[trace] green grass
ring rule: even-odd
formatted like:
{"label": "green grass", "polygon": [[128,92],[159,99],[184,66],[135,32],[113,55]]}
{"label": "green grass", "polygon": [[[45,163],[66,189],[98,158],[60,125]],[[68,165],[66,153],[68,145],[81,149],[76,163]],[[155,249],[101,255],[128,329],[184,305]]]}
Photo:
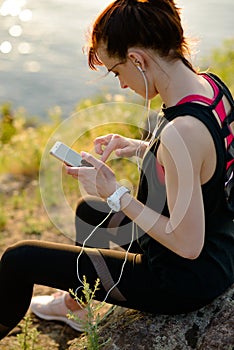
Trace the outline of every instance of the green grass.
{"label": "green grass", "polygon": [[218,75],[222,79],[223,79],[233,94],[234,94],[234,38],[230,39],[226,39],[223,43],[221,47],[218,47],[212,51],[210,55],[204,58],[202,62],[202,69],[208,69]]}
{"label": "green grass", "polygon": [[75,314],[71,312],[68,317],[83,325],[85,335],[86,336],[82,338],[76,346],[76,349],[99,350],[103,349],[105,345],[106,345],[111,341],[110,337],[107,341],[103,341],[99,336],[98,332],[100,323],[106,318],[108,314],[112,312],[115,307],[113,305],[104,317],[100,317],[99,311],[105,304],[105,302],[94,303],[95,299],[95,293],[99,290],[100,281],[101,280],[97,279],[92,289],[87,281],[85,276],[83,276],[83,287],[82,291],[83,295],[79,298],[77,296],[71,289],[70,292],[73,296],[76,301],[86,310],[87,314],[87,318],[82,320],[75,316]]}
{"label": "green grass", "polygon": [[17,335],[17,339],[18,343],[17,345],[14,345],[14,349],[11,350],[43,350],[43,348],[42,347],[37,345],[38,339],[39,334],[40,334],[35,327],[32,327],[32,322],[29,316],[25,316],[23,320],[20,324],[22,332],[21,333]]}

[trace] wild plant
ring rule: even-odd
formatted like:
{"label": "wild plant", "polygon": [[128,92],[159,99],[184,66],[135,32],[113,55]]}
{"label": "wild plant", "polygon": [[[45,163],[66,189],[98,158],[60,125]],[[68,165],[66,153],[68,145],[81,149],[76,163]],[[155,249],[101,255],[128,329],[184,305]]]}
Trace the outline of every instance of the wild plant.
{"label": "wild plant", "polygon": [[79,298],[76,293],[74,293],[71,289],[70,292],[79,305],[87,311],[87,315],[85,319],[81,319],[75,315],[71,312],[68,317],[73,319],[82,325],[85,333],[86,337],[82,339],[82,344],[77,344],[79,349],[95,350],[99,350],[103,348],[110,340],[110,339],[104,342],[100,339],[99,332],[99,327],[101,322],[112,312],[115,307],[111,307],[107,313],[102,317],[101,317],[99,312],[101,308],[105,305],[105,302],[100,302],[98,303],[94,301],[96,291],[99,289],[100,280],[98,278],[94,284],[93,291],[90,287],[90,285],[87,281],[85,276],[83,276],[83,288],[82,290],[83,296]]}

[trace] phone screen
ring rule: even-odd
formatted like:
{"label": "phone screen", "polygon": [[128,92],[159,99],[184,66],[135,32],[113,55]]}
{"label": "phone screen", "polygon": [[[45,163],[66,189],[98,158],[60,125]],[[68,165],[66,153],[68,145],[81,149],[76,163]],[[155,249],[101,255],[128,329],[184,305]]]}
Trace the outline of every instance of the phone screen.
{"label": "phone screen", "polygon": [[72,166],[81,166],[82,164],[82,157],[76,152],[61,142],[57,141],[54,146],[51,148],[50,153],[51,154],[65,163]]}

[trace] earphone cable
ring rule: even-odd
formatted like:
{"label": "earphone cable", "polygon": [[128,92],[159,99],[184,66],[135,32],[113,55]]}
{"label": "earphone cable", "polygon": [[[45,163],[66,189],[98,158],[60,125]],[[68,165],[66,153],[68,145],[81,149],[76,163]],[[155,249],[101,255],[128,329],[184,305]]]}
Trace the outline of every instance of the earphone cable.
{"label": "earphone cable", "polygon": [[[148,133],[145,139],[143,139],[143,135],[144,136],[141,130],[141,126],[140,124],[139,129],[141,134],[141,138],[138,146],[136,150],[137,164],[138,171],[140,171],[140,162],[139,160],[141,152],[142,143],[147,141],[150,137],[150,128],[151,130],[150,121],[150,101],[148,95],[148,84],[147,79],[144,72],[141,68],[138,68],[138,69],[142,75],[144,81],[145,87],[145,100],[143,116],[144,115],[146,114],[148,127]],[[143,119],[145,120],[144,117]],[[144,131],[144,126],[143,129]],[[141,122],[142,124],[142,121]]]}
{"label": "earphone cable", "polygon": [[[80,257],[82,254],[84,250],[86,242],[88,241],[95,232],[109,217],[112,214],[113,210],[111,209],[110,211],[104,219],[95,227],[94,228],[91,232],[83,242],[80,253],[78,254],[77,259],[77,277],[82,286],[84,285],[84,284],[80,277],[79,272],[79,261]],[[77,293],[77,291],[80,287],[79,286],[76,290]]]}

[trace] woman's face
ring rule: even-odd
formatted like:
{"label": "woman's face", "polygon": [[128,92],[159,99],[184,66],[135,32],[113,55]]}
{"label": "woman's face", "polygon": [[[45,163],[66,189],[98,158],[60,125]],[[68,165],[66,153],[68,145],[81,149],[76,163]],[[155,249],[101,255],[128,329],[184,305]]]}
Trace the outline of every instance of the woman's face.
{"label": "woman's face", "polygon": [[123,60],[109,56],[102,45],[97,51],[98,56],[109,72],[112,72],[119,80],[121,88],[129,88],[134,91],[138,94],[145,98],[147,97],[150,99],[156,96],[157,92],[153,89],[149,89],[149,83],[147,80],[148,90],[148,96],[146,96],[146,82],[144,78],[143,79],[143,74],[133,62],[130,58]]}

